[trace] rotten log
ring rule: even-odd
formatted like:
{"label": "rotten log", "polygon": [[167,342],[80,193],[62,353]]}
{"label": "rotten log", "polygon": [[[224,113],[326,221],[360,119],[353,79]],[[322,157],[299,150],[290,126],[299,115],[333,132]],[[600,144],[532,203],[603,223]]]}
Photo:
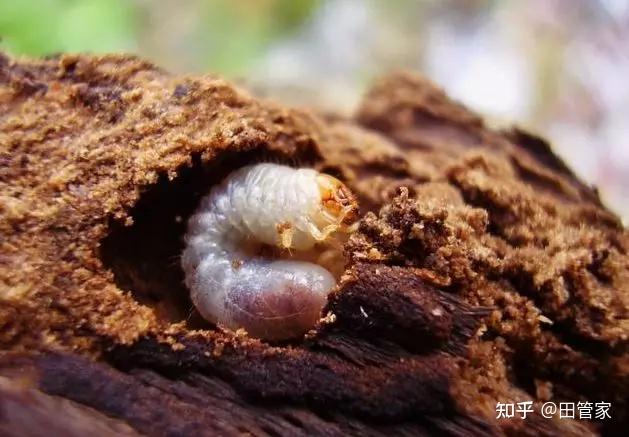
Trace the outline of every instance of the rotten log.
{"label": "rotten log", "polygon": [[[175,77],[133,56],[59,56],[41,60],[16,60],[0,55],[1,234],[0,376],[0,429],[4,435],[41,435],[44,430],[70,434],[229,435],[384,435],[615,434],[627,427],[627,313],[629,294],[629,232],[601,202],[595,189],[581,182],[543,140],[514,127],[490,128],[480,117],[450,99],[433,84],[414,74],[395,74],[376,83],[352,119],[288,108],[255,98],[219,78],[208,76]],[[178,263],[185,223],[201,196],[230,171],[245,164],[266,159],[314,167],[341,178],[360,198],[362,220],[345,246],[347,267],[317,326],[304,339],[272,344],[207,324],[193,311]],[[602,421],[546,419],[535,413],[525,420],[496,420],[495,402],[529,401],[542,402],[610,401],[612,418]]]}

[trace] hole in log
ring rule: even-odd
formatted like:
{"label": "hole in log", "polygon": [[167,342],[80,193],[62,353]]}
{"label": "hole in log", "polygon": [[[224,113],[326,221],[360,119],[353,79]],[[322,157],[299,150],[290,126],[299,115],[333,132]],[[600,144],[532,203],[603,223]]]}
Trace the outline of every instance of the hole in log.
{"label": "hole in log", "polygon": [[118,221],[112,221],[107,237],[101,243],[101,258],[105,266],[113,272],[115,282],[120,289],[131,292],[137,301],[152,308],[159,319],[169,322],[186,321],[188,328],[206,328],[210,325],[195,310],[184,282],[184,274],[180,265],[180,256],[184,246],[183,238],[189,216],[193,213],[202,197],[233,170],[249,163],[260,160],[260,152],[225,153],[208,163],[202,163],[199,155],[193,155],[192,166],[181,168],[173,181],[161,175],[158,182],[147,189],[130,212],[134,223],[129,227]]}

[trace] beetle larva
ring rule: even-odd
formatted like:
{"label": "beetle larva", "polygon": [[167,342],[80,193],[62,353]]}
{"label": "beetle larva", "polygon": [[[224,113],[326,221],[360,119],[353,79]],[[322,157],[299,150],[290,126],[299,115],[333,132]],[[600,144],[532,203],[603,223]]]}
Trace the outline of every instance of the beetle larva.
{"label": "beetle larva", "polygon": [[328,270],[299,256],[316,250],[317,244],[328,240],[341,231],[355,218],[357,207],[354,196],[339,180],[311,169],[297,169],[286,166],[265,163],[243,167],[233,172],[200,201],[200,205],[189,221],[182,261],[186,284],[190,290],[193,303],[204,318],[230,328],[245,328],[250,335],[267,339],[283,339],[298,336],[314,326],[326,301],[327,295],[337,282]]}

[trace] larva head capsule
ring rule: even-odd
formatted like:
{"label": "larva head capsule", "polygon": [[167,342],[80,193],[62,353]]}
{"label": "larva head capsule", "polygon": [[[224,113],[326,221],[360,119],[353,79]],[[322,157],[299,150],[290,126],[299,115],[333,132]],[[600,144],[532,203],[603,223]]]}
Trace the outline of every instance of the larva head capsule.
{"label": "larva head capsule", "polygon": [[356,219],[358,210],[358,205],[355,197],[347,187],[339,180],[329,175],[321,173],[317,175],[316,181],[319,189],[321,200],[322,214],[330,224],[328,225],[334,225],[338,228],[350,224]]}
{"label": "larva head capsule", "polygon": [[292,197],[291,201],[286,202],[274,211],[281,215],[286,220],[276,220],[275,228],[277,237],[276,239],[278,247],[290,250],[304,251],[312,249],[316,244],[328,241],[330,236],[340,231],[347,232],[348,227],[357,217],[358,207],[356,199],[349,189],[338,179],[311,169],[302,169],[294,170],[289,168],[295,177],[294,183],[286,185],[286,197]]}

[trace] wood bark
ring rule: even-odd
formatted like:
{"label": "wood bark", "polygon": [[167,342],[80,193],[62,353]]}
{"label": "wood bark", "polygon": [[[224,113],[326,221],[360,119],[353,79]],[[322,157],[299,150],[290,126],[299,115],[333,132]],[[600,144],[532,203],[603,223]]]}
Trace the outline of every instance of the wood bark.
{"label": "wood bark", "polygon": [[[60,56],[42,60],[16,60],[0,55],[1,233],[0,292],[0,429],[4,435],[92,434],[101,435],[392,435],[614,434],[627,427],[627,313],[629,294],[629,233],[600,200],[596,191],[580,181],[542,139],[514,127],[494,128],[420,76],[400,73],[381,80],[370,91],[354,117],[346,118],[294,109],[257,99],[215,76],[175,77],[133,56]],[[303,339],[271,344],[210,325],[193,312],[178,262],[186,220],[202,195],[234,168],[262,159],[311,166],[341,178],[360,198],[362,220],[345,246],[347,269],[315,328]],[[528,420],[495,420],[495,402],[611,401],[611,421],[551,420],[534,413]]]}

